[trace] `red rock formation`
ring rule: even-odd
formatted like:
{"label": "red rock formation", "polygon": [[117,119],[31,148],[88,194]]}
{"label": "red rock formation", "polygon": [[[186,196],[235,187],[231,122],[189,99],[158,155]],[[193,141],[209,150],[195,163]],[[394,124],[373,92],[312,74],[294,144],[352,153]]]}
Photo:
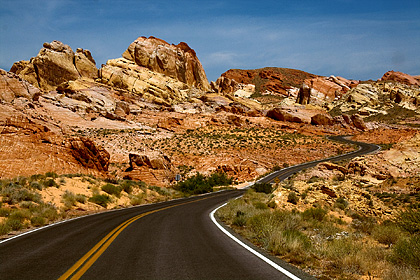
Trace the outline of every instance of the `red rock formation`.
{"label": "red rock formation", "polygon": [[95,62],[88,50],[77,49],[76,55],[69,46],[58,41],[54,41],[50,43],[44,43],[43,47],[40,51],[37,56],[28,61],[23,61],[17,62],[12,66],[11,71],[17,74],[21,77],[40,89],[48,91],[57,89],[55,88],[62,83],[78,79],[79,77],[96,78],[98,77],[98,71],[95,65]]}
{"label": "red rock formation", "polygon": [[189,47],[186,43],[182,42],[177,45],[171,45],[164,41],[153,37],[146,38],[144,37],[140,37],[134,41],[122,55],[126,59],[134,62],[140,66],[145,67],[155,72],[161,73],[170,77],[178,80],[190,86],[206,91],[210,91],[210,86],[203,68],[196,55],[195,51]]}
{"label": "red rock formation", "polygon": [[275,94],[287,95],[287,90],[293,87],[300,87],[306,79],[311,79],[317,77],[317,75],[311,74],[303,71],[292,69],[282,68],[269,67],[261,69],[249,70],[232,69],[222,74],[222,77],[231,79],[238,83],[247,84],[254,84],[256,87],[256,91],[262,93],[268,91]]}
{"label": "red rock formation", "polygon": [[409,85],[415,85],[420,86],[420,81],[413,76],[401,72],[393,71],[387,71],[379,81],[394,81],[402,83]]}
{"label": "red rock formation", "polygon": [[104,148],[95,144],[91,139],[83,137],[77,137],[69,139],[69,141],[71,152],[75,159],[79,161],[83,166],[88,168],[95,169],[101,172],[104,172],[108,170],[110,155]]}

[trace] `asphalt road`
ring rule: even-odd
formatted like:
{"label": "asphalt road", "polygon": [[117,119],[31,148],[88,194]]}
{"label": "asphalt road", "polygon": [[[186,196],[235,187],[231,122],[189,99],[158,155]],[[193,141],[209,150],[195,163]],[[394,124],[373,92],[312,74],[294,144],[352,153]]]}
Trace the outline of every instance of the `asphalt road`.
{"label": "asphalt road", "polygon": [[309,162],[302,164],[293,166],[276,171],[272,173],[257,181],[259,183],[272,183],[276,181],[276,178],[278,178],[277,180],[281,181],[287,178],[297,172],[308,168],[313,167],[322,162],[329,161],[338,161],[348,159],[367,154],[373,153],[380,150],[379,146],[372,144],[354,141],[346,139],[346,136],[330,136],[329,139],[350,144],[358,145],[359,149],[355,151],[341,155],[315,161]]}
{"label": "asphalt road", "polygon": [[[283,274],[247,250],[220,231],[210,219],[209,215],[211,211],[228,200],[243,194],[244,190],[215,192],[208,195],[113,211],[83,217],[37,230],[0,243],[0,279],[166,279],[290,279]],[[276,258],[268,255],[254,247],[258,251],[277,264],[287,269],[301,279],[311,279],[311,277]],[[289,168],[284,171],[279,170],[273,178],[269,177],[262,179],[268,182],[276,177],[282,178],[297,169]],[[374,147],[361,145],[362,149],[351,156],[373,151]],[[319,162],[314,162],[309,164],[300,165],[298,169],[306,168]]]}

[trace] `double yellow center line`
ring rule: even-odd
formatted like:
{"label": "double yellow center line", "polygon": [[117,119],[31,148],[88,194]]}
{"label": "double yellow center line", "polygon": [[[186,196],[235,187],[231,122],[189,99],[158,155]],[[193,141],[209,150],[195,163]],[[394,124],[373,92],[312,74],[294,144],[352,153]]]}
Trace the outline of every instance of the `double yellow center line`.
{"label": "double yellow center line", "polygon": [[72,280],[79,279],[94,263],[111,244],[124,229],[137,220],[145,216],[174,207],[183,205],[203,200],[209,197],[204,198],[179,204],[174,205],[143,213],[136,216],[124,222],[118,226],[108,234],[87,253],[79,260],[67,271],[57,280],[73,279]]}

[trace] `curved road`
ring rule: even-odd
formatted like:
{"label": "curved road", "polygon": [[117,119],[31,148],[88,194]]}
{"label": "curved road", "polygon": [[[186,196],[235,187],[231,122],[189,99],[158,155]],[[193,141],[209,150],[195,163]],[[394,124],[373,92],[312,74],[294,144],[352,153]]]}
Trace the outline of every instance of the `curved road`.
{"label": "curved road", "polygon": [[[0,279],[180,279],[290,279],[228,237],[211,222],[209,215],[211,211],[228,200],[242,195],[245,190],[235,190],[216,193],[161,203],[112,211],[80,218],[42,228],[7,240],[0,243]],[[272,261],[296,275],[295,279],[314,279],[277,258],[269,256],[251,245],[249,245]],[[274,177],[268,176],[260,181],[270,182],[276,177],[282,178],[292,172],[314,165],[319,162],[300,165],[298,169],[290,168],[278,171]],[[355,156],[375,150],[373,146],[363,144],[361,150],[350,156]],[[333,159],[346,158],[346,154]]]}

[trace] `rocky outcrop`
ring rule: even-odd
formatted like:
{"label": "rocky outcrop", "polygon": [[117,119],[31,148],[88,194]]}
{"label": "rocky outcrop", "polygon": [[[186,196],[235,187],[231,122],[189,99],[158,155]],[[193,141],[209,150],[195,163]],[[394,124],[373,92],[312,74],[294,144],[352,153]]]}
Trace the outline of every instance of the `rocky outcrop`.
{"label": "rocky outcrop", "polygon": [[305,105],[310,103],[311,95],[311,88],[304,84],[299,90],[297,98],[296,103],[300,104]]}
{"label": "rocky outcrop", "polygon": [[249,70],[231,69],[221,75],[221,77],[226,78],[231,80],[222,80],[217,84],[222,84],[218,87],[223,89],[218,92],[229,93],[234,93],[231,89],[235,91],[238,90],[234,87],[224,86],[227,82],[229,86],[229,81],[233,80],[237,83],[246,85],[251,84],[255,86],[255,92],[263,94],[282,95],[287,96],[290,88],[298,88],[303,84],[305,80],[317,77],[317,76],[303,71],[292,69],[282,68],[268,67],[259,69]]}
{"label": "rocky outcrop", "polygon": [[308,117],[293,111],[279,108],[275,108],[270,110],[266,113],[266,117],[279,121],[293,122],[300,123],[309,123]]}
{"label": "rocky outcrop", "polygon": [[401,72],[395,71],[387,71],[379,81],[393,81],[405,84],[410,85],[420,86],[420,81],[413,76]]}
{"label": "rocky outcrop", "polygon": [[21,97],[25,98],[31,101],[37,100],[40,94],[40,90],[34,87],[28,82],[24,80],[17,75],[11,72],[7,72],[1,69],[0,70],[0,100],[10,103],[15,99]]}
{"label": "rocky outcrop", "polygon": [[172,167],[171,161],[170,160],[167,156],[155,153],[154,153],[146,155],[146,154],[141,155],[137,154],[129,154],[129,160],[130,168],[133,169],[143,166],[153,169],[168,169]]}
{"label": "rocky outcrop", "polygon": [[328,114],[317,114],[311,117],[311,124],[318,125],[330,125],[334,124],[334,119]]}
{"label": "rocky outcrop", "polygon": [[21,61],[16,63],[12,66],[11,71],[17,74],[22,78],[26,80],[39,89],[47,91],[55,90],[58,85],[65,82],[78,79],[80,77],[97,78],[97,69],[94,61],[89,51],[81,49],[77,49],[76,53],[67,45],[58,41],[54,41],[50,43],[44,43],[43,47],[40,51],[37,56],[28,61]]}
{"label": "rocky outcrop", "polygon": [[153,37],[140,37],[134,41],[123,54],[123,58],[133,62],[139,66],[145,67],[154,72],[160,73],[182,82],[192,87],[205,91],[210,91],[210,86],[203,68],[194,50],[189,47],[186,43],[182,42],[177,45],[171,45],[164,41]]}
{"label": "rocky outcrop", "polygon": [[86,168],[95,169],[101,172],[106,172],[108,170],[110,155],[104,148],[95,144],[91,139],[83,137],[76,137],[68,140],[72,155],[78,161]]}
{"label": "rocky outcrop", "polygon": [[170,106],[170,105],[178,103],[186,99],[193,94],[193,93],[187,84],[163,74],[158,73],[138,65],[132,61],[123,58],[108,60],[106,64],[99,70],[100,82],[118,89],[122,89],[150,101],[158,104]]}
{"label": "rocky outcrop", "polygon": [[236,97],[248,98],[252,97],[250,96],[255,93],[255,85],[251,84],[245,84],[239,83],[232,79],[222,76],[215,81],[217,82],[211,82],[211,87],[212,91],[213,91],[220,94],[232,94]]}

